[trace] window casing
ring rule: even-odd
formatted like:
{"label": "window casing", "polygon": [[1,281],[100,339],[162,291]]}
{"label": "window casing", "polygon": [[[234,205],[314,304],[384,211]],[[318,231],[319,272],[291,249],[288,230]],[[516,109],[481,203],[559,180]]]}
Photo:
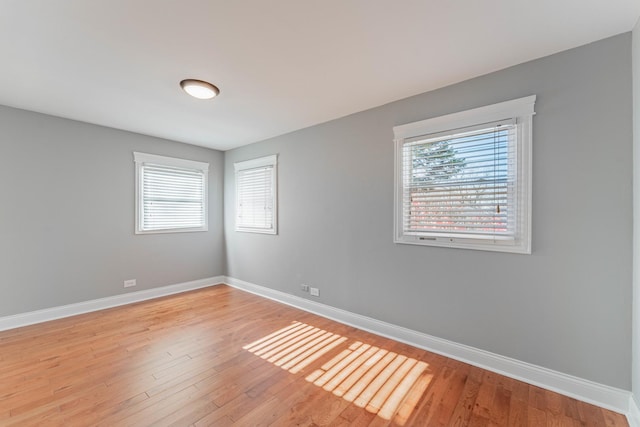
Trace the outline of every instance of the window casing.
{"label": "window casing", "polygon": [[136,167],[136,234],[207,231],[208,227],[208,163],[142,153],[134,152],[134,160]]}
{"label": "window casing", "polygon": [[235,221],[236,231],[270,234],[277,234],[277,155],[272,155],[266,157],[234,163],[236,192],[236,216]]}
{"label": "window casing", "polygon": [[531,253],[531,130],[536,96],[523,98],[394,127],[396,172],[395,181],[394,242],[399,243],[521,253]]}

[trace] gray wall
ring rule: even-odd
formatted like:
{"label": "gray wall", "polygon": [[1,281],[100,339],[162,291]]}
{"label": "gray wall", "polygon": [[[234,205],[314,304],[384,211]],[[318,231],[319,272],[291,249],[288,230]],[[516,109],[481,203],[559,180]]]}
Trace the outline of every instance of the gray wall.
{"label": "gray wall", "polygon": [[633,324],[632,328],[633,336],[632,367],[633,373],[632,388],[636,402],[640,407],[640,19],[636,24],[633,32],[632,49],[633,71],[633,165],[634,172],[633,193],[633,221],[634,225],[633,242]]}
{"label": "gray wall", "polygon": [[[223,153],[207,149],[98,126],[0,106],[0,316],[9,315],[224,274],[222,215]],[[142,235],[134,235],[134,172],[133,151],[138,151],[210,162],[209,194],[210,206],[208,232]],[[123,280],[137,278],[137,287],[123,289]]]}
{"label": "gray wall", "polygon": [[[298,290],[300,282],[320,287],[322,303],[577,376],[624,389],[631,388],[632,162],[631,33],[605,40],[269,140],[225,152],[225,232],[228,275],[288,293],[309,297]],[[538,96],[533,132],[533,255],[521,255],[393,244],[392,240],[393,218],[393,126],[533,94]],[[234,162],[279,153],[279,236],[234,232]]]}

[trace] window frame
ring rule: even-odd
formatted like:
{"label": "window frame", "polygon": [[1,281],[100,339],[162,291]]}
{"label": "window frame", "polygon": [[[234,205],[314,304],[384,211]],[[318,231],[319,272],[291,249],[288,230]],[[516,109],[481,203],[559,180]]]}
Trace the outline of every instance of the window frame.
{"label": "window frame", "polygon": [[[394,243],[479,250],[527,254],[531,254],[532,178],[532,118],[535,113],[534,108],[536,95],[525,97],[450,114],[394,127]],[[407,234],[404,232],[403,201],[404,190],[403,181],[403,148],[407,140],[414,140],[419,137],[427,137],[434,134],[455,134],[462,129],[509,119],[515,120],[516,126],[515,164],[516,196],[516,215],[515,238],[508,240],[495,238],[469,237],[460,237],[427,232]]]}
{"label": "window frame", "polygon": [[[209,163],[145,153],[138,152],[134,152],[135,174],[135,234],[157,234],[208,231],[208,214],[209,210],[208,201],[208,177]],[[143,229],[143,225],[144,207],[142,170],[146,164],[168,167],[172,167],[192,170],[201,172],[203,175],[203,225],[200,227],[192,227],[184,228],[180,227],[157,229]]]}
{"label": "window frame", "polygon": [[[236,232],[241,232],[278,235],[278,215],[277,178],[278,174],[277,172],[278,154],[248,160],[236,162],[234,164],[235,194],[235,212],[234,219]],[[240,201],[239,172],[263,167],[271,167],[271,182],[272,212],[272,227],[268,228],[248,227],[240,226],[238,221],[240,210],[239,205]]]}

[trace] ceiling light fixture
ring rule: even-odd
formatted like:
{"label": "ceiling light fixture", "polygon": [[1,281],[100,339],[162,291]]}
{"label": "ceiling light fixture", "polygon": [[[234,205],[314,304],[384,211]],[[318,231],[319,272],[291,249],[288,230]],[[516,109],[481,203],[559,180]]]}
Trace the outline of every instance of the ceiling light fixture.
{"label": "ceiling light fixture", "polygon": [[214,85],[208,82],[200,80],[194,79],[185,79],[180,82],[180,85],[185,92],[194,97],[200,99],[209,99],[213,98],[219,94],[219,89]]}

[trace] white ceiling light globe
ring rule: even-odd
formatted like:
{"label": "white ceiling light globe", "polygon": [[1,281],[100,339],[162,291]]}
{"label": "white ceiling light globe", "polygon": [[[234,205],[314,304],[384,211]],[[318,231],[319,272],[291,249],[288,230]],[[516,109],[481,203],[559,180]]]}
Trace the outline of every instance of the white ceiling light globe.
{"label": "white ceiling light globe", "polygon": [[213,98],[219,94],[219,89],[214,85],[205,81],[193,79],[185,79],[180,82],[180,85],[185,92],[194,97],[200,99],[209,99]]}

